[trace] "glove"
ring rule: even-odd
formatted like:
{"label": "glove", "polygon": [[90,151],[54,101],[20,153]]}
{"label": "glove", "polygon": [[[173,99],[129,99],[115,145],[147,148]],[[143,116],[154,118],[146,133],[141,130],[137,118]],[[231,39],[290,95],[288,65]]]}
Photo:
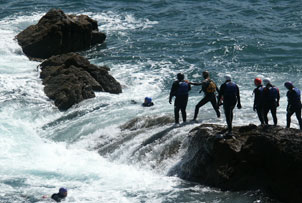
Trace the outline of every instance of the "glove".
{"label": "glove", "polygon": [[172,102],[173,101],[169,100],[169,103],[172,104]]}
{"label": "glove", "polygon": [[238,109],[241,109],[242,107],[240,103],[238,103],[237,106]]}

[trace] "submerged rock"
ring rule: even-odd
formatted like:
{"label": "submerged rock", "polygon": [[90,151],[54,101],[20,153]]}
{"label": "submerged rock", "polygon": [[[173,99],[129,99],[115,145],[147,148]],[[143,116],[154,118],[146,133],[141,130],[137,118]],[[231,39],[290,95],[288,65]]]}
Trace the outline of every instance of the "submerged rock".
{"label": "submerged rock", "polygon": [[98,31],[98,26],[97,21],[94,20],[85,15],[65,15],[63,11],[59,9],[52,9],[39,20],[38,24],[30,26],[16,36],[17,41],[22,48],[25,55],[31,58],[45,59],[51,56],[86,49],[93,45],[105,42],[106,36],[104,33]]}
{"label": "submerged rock", "polygon": [[88,60],[76,53],[70,53],[51,57],[40,64],[41,70],[40,76],[45,86],[44,90],[47,96],[54,101],[56,106],[61,110],[66,110],[73,105],[86,99],[95,97],[94,91],[99,91],[117,94],[122,92],[121,86],[108,72],[109,68],[105,66],[101,67],[91,64]]}
{"label": "submerged rock", "polygon": [[222,136],[224,128],[218,125],[205,124],[191,130],[189,137],[189,146],[186,154],[175,168],[170,171],[170,175],[177,175],[184,179],[191,181],[198,182],[205,185],[221,188],[223,190],[232,190],[236,191],[243,190],[255,190],[260,189],[275,198],[283,202],[302,202],[302,189],[301,185],[302,181],[302,135],[301,131],[294,129],[287,129],[271,126],[266,128],[258,127],[254,125],[239,127],[234,127],[233,137],[226,139]]}

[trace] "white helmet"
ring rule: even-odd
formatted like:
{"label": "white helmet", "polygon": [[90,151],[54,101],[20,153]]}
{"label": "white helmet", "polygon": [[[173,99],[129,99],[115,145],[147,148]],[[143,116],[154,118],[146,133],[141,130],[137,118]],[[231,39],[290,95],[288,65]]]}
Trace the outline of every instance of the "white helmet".
{"label": "white helmet", "polygon": [[226,74],[224,77],[226,81],[231,80],[231,75],[230,74]]}
{"label": "white helmet", "polygon": [[271,83],[270,78],[265,78],[263,79],[263,83],[266,87],[267,84]]}

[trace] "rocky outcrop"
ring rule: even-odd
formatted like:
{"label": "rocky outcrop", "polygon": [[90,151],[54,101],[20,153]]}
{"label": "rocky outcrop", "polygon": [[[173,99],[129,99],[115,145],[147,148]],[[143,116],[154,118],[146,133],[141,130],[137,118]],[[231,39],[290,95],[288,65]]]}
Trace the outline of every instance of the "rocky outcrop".
{"label": "rocky outcrop", "polygon": [[216,125],[205,124],[195,128],[190,132],[189,137],[190,142],[187,153],[175,168],[171,170],[170,175],[177,175],[184,179],[219,188],[223,190],[253,190],[260,189],[266,193],[283,202],[287,202],[291,203],[302,202],[302,137],[301,131],[294,129],[287,129],[272,126],[264,128],[253,125],[234,128],[234,137],[229,139],[224,139],[221,135],[224,129],[220,126]]}
{"label": "rocky outcrop", "polygon": [[43,81],[44,86],[45,84],[44,90],[46,94],[50,99],[54,100],[56,106],[61,110],[65,110],[73,105],[82,101],[85,99],[96,97],[94,91],[99,91],[112,93],[117,94],[122,92],[121,85],[108,73],[109,69],[107,66],[101,67],[91,64],[88,60],[78,54],[74,53],[62,54],[64,55],[53,56],[41,63],[41,72],[40,76]]}
{"label": "rocky outcrop", "polygon": [[39,20],[38,24],[30,26],[16,36],[19,44],[22,47],[23,51],[28,57],[36,59],[45,59],[51,56],[86,49],[93,45],[105,42],[106,35],[98,31],[98,26],[97,21],[94,20],[85,15],[65,15],[63,11],[59,9],[52,9]]}

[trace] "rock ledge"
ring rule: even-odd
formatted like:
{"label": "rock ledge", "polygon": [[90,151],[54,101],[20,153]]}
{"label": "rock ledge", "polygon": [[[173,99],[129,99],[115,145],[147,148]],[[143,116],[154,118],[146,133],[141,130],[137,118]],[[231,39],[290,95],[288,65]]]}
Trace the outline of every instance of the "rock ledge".
{"label": "rock ledge", "polygon": [[302,137],[301,131],[294,129],[286,129],[279,127],[270,126],[266,128],[253,125],[238,127],[234,127],[234,133],[235,139],[224,139],[220,137],[225,128],[221,126],[212,124],[204,124],[191,130],[189,137],[190,142],[187,153],[175,168],[171,170],[170,175],[177,175],[182,178],[187,180],[197,182],[206,185],[220,188],[223,190],[255,190],[260,189],[274,198],[284,202],[302,202]]}

